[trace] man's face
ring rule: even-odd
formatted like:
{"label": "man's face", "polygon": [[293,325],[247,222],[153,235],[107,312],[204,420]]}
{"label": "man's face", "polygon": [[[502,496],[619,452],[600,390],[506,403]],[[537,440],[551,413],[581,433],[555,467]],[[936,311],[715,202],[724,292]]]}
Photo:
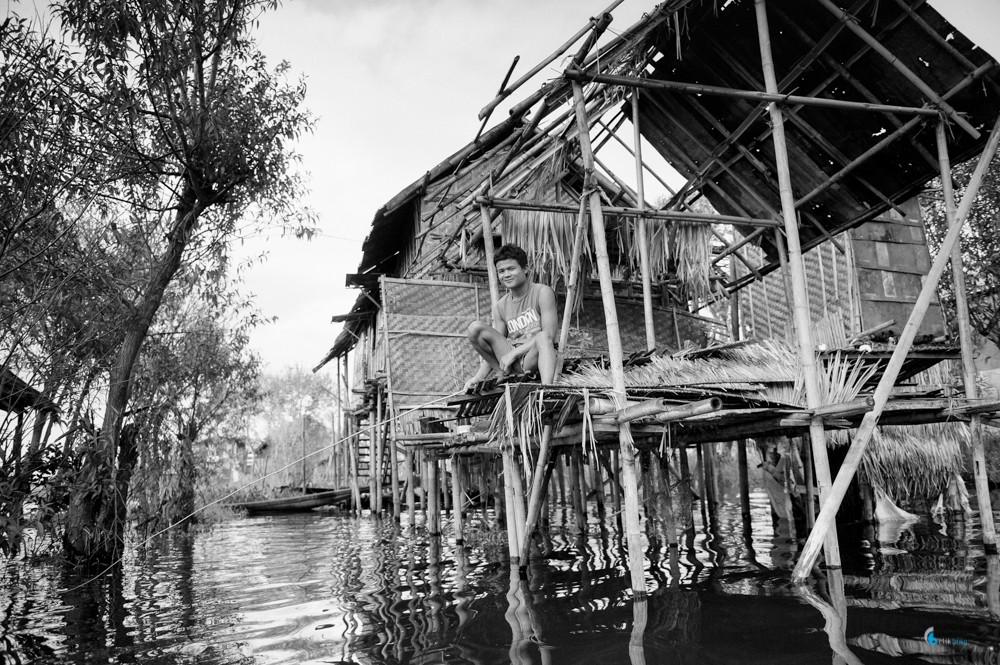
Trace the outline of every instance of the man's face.
{"label": "man's face", "polygon": [[514,259],[503,259],[496,262],[496,267],[499,281],[508,289],[514,289],[521,285],[527,281],[527,275],[524,268]]}

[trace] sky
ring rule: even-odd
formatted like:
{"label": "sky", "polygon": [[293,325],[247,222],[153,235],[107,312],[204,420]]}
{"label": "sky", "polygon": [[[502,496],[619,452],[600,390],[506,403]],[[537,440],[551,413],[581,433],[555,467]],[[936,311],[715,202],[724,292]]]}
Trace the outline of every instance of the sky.
{"label": "sky", "polygon": [[[246,290],[255,293],[261,311],[279,320],[254,332],[251,342],[273,372],[285,366],[313,367],[325,356],[341,327],[329,318],[348,311],[359,292],[345,287],[345,274],[356,272],[361,256],[361,244],[379,207],[475,136],[479,127],[478,112],[494,95],[515,54],[521,56],[514,79],[543,59],[605,7],[611,0],[550,0],[487,2],[472,0],[286,0],[281,8],[262,17],[258,40],[271,61],[288,60],[294,73],[305,77],[308,88],[306,105],[316,117],[315,133],[302,139],[297,147],[312,183],[307,203],[318,213],[320,232],[311,242],[279,237],[246,239],[241,252],[268,251],[268,259],[246,274]],[[932,0],[931,4],[967,36],[996,57],[1000,51],[1000,0]],[[653,0],[626,0],[614,13],[611,33],[623,31],[654,6]],[[496,111],[492,124],[506,117],[509,106],[520,98],[517,93]],[[538,80],[558,75],[558,59]],[[529,83],[522,93],[538,85]]]}

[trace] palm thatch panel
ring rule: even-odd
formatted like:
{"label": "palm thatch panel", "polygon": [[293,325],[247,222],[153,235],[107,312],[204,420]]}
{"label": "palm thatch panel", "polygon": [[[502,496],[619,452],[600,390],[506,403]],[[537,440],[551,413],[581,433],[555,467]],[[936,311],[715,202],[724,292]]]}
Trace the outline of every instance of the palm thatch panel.
{"label": "palm thatch panel", "polygon": [[[859,467],[859,476],[872,486],[882,488],[898,502],[916,498],[935,497],[945,489],[950,478],[963,470],[963,451],[970,443],[969,429],[965,423],[933,423],[918,425],[905,425],[876,428]],[[850,432],[839,431],[830,433],[829,441],[840,446],[850,442]]]}

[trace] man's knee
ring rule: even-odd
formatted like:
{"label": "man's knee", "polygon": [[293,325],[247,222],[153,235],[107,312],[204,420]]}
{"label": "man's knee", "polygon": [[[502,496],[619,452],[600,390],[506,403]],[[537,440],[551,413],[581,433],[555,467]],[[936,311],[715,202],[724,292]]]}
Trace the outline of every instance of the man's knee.
{"label": "man's knee", "polygon": [[486,328],[485,324],[475,320],[474,322],[470,323],[467,329],[466,334],[468,339],[473,342],[478,341],[482,334]]}

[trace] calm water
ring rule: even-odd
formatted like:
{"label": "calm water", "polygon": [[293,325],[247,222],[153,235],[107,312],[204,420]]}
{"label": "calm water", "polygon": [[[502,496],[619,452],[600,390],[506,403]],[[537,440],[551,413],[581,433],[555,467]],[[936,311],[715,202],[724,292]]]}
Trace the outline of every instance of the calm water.
{"label": "calm water", "polygon": [[[431,543],[424,531],[382,520],[323,514],[240,519],[185,538],[167,539],[130,556],[118,573],[72,590],[87,578],[56,565],[8,565],[0,592],[0,663],[247,663],[514,663],[518,665],[560,663],[1000,663],[1000,566],[983,555],[974,519],[938,523],[928,517],[906,529],[877,534],[843,530],[844,572],[798,591],[787,582],[797,548],[782,524],[776,533],[763,492],[753,496],[752,541],[748,540],[738,503],[723,501],[715,520],[703,518],[699,505],[676,553],[649,550],[647,588],[656,589],[645,603],[633,603],[623,562],[625,552],[611,519],[603,524],[592,514],[587,535],[576,536],[572,514],[558,506],[552,511],[550,536],[524,579],[508,567],[504,540],[484,529],[474,543],[458,550],[449,535]],[[937,646],[929,644],[924,634],[932,627]]]}

